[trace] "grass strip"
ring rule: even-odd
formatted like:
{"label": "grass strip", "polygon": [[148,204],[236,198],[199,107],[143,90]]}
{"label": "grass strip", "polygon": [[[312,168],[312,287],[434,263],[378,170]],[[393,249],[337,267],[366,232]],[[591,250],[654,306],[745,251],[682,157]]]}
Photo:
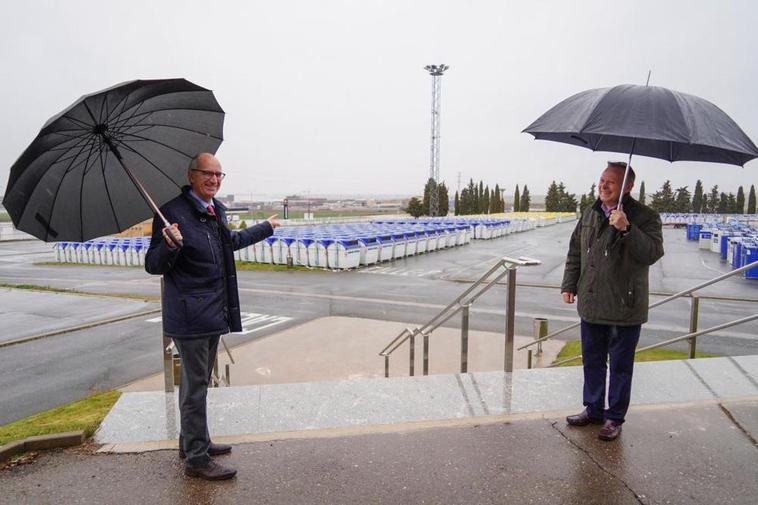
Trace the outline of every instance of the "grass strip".
{"label": "grass strip", "polygon": [[[316,271],[325,269],[311,268],[299,265],[293,265],[291,268],[286,265],[238,261],[234,261],[238,271]],[[77,263],[41,262],[36,262],[35,265],[44,266],[58,266],[81,267],[120,268],[131,268],[138,267],[142,268],[142,265],[114,265],[110,264],[106,265],[99,264]],[[16,287],[14,286],[4,286],[6,287]],[[70,290],[60,290],[70,292]],[[28,289],[36,289],[29,287]]]}
{"label": "grass strip", "polygon": [[[655,348],[635,354],[635,362],[640,362],[659,361],[689,359],[689,352],[672,349],[662,348]],[[581,342],[577,340],[566,341],[566,343],[554,361],[554,363],[581,354]],[[582,364],[582,359],[577,359],[558,366],[578,366]],[[718,354],[703,353],[697,352],[696,358],[720,357]]]}
{"label": "grass strip", "polygon": [[105,391],[83,399],[0,426],[0,445],[34,436],[83,430],[86,437],[91,437],[109,411],[121,395],[120,391]]}
{"label": "grass strip", "polygon": [[263,263],[235,261],[237,270],[242,271],[323,271],[323,269],[312,268],[300,265],[294,265],[290,267],[286,265]]}
{"label": "grass strip", "polygon": [[126,299],[137,300],[148,302],[153,301],[160,301],[160,297],[131,294],[125,294],[103,293],[83,291],[70,288],[59,288],[55,287],[30,284],[16,284],[0,283],[0,288],[15,289],[59,293],[74,294],[76,295]]}

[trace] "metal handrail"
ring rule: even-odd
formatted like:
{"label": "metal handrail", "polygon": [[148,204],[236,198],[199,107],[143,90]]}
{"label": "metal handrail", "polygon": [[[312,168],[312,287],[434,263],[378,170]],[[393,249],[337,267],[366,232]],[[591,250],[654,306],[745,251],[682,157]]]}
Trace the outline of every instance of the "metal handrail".
{"label": "metal handrail", "polygon": [[[648,350],[658,348],[685,340],[696,338],[696,337],[731,327],[758,319],[758,314],[754,314],[740,319],[714,326],[710,328],[689,333],[685,335],[677,337],[641,348],[635,349],[635,354]],[[554,367],[569,362],[577,360],[582,358],[582,355],[578,355],[548,365],[547,367]]]}
{"label": "metal handrail", "polygon": [[[438,328],[458,313],[463,311],[462,332],[461,367],[462,373],[466,373],[467,363],[467,350],[469,309],[473,303],[504,277],[508,274],[508,301],[506,309],[506,334],[505,367],[506,371],[512,371],[513,345],[513,322],[515,310],[515,270],[521,266],[529,266],[541,264],[540,260],[522,256],[517,259],[507,257],[503,257],[492,267],[447,306],[424,325],[412,329],[408,327],[404,329],[378,354],[385,358],[385,377],[389,377],[389,363],[390,355],[406,341],[410,341],[409,358],[409,375],[414,376],[415,354],[415,337],[419,335],[424,338],[424,345],[423,368],[424,375],[428,374],[428,360],[429,338],[431,332]],[[487,279],[501,267],[506,269],[491,280]]]}
{"label": "metal handrail", "polygon": [[[676,299],[690,295],[695,291],[719,282],[725,279],[755,267],[758,267],[758,260],[737,269],[699,284],[695,286],[671,295],[663,299],[649,305],[649,309],[657,307]],[[542,342],[571,329],[578,327],[581,323],[577,322],[529,343],[517,348],[517,350],[522,350],[531,346]]]}

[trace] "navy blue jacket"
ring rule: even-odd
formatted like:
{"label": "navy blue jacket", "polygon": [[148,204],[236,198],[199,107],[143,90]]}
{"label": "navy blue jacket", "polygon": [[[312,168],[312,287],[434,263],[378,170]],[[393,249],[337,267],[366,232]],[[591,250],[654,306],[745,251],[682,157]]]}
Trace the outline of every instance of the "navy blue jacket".
{"label": "navy blue jacket", "polygon": [[164,289],[162,296],[162,309],[163,331],[166,336],[177,338],[200,338],[242,331],[238,289],[233,251],[258,242],[273,234],[273,227],[266,221],[238,232],[229,230],[226,225],[225,208],[219,201],[213,201],[218,220],[209,214],[198,201],[189,194],[190,186],[184,186],[181,194],[160,208],[169,223],[177,223],[183,238],[183,247],[171,250],[162,237],[163,221],[156,216],[153,221],[151,244],[146,254],[145,269],[150,274],[163,275]]}

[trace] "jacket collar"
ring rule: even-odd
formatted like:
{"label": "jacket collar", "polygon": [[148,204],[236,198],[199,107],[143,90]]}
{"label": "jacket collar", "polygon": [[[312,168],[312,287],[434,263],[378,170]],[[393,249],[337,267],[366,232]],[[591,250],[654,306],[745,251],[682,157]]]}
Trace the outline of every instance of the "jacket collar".
{"label": "jacket collar", "polygon": [[[181,188],[183,197],[188,201],[197,212],[203,213],[207,214],[207,209],[197,198],[193,197],[190,193],[191,185],[186,185]],[[226,208],[224,204],[217,200],[218,199],[212,198],[212,203],[215,209],[225,212]]]}
{"label": "jacket collar", "polygon": [[[622,199],[622,206],[626,209],[629,207],[634,207],[637,202],[632,198],[630,193],[627,193]],[[605,216],[605,215],[602,209],[602,202],[598,197],[592,207],[592,208],[598,212],[602,215]]]}

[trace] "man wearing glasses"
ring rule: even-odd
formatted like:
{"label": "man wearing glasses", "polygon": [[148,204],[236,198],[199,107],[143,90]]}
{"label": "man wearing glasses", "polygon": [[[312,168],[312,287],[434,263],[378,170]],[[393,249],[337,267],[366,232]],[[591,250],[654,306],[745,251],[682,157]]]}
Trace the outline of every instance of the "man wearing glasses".
{"label": "man wearing glasses", "polygon": [[[578,300],[577,309],[581,319],[581,340],[584,375],[583,400],[585,410],[578,414],[567,417],[567,423],[576,427],[602,423],[598,436],[601,440],[612,441],[619,436],[630,401],[634,356],[642,325],[648,319],[648,268],[663,256],[662,224],[658,214],[632,198],[630,194],[636,176],[630,166],[622,197],[622,187],[627,163],[621,162],[609,162],[598,182],[599,199],[584,211],[571,237],[561,290],[564,303],[573,303]],[[608,408],[606,409],[606,384],[607,362],[610,369],[608,393]]]}
{"label": "man wearing glasses", "polygon": [[181,426],[179,441],[179,454],[185,461],[185,475],[211,480],[219,480],[233,478],[237,471],[214,462],[210,457],[231,452],[231,446],[211,442],[207,427],[206,394],[221,334],[242,331],[236,273],[233,252],[269,237],[278,225],[275,215],[257,225],[238,231],[230,231],[226,225],[225,207],[214,198],[225,175],[218,160],[211,153],[201,153],[191,160],[187,174],[190,185],[182,187],[182,193],[160,209],[172,225],[164,229],[161,219],[154,218],[151,244],[146,254],[145,267],[149,274],[163,275],[162,317],[164,334],[173,338],[182,362],[179,395]]}

